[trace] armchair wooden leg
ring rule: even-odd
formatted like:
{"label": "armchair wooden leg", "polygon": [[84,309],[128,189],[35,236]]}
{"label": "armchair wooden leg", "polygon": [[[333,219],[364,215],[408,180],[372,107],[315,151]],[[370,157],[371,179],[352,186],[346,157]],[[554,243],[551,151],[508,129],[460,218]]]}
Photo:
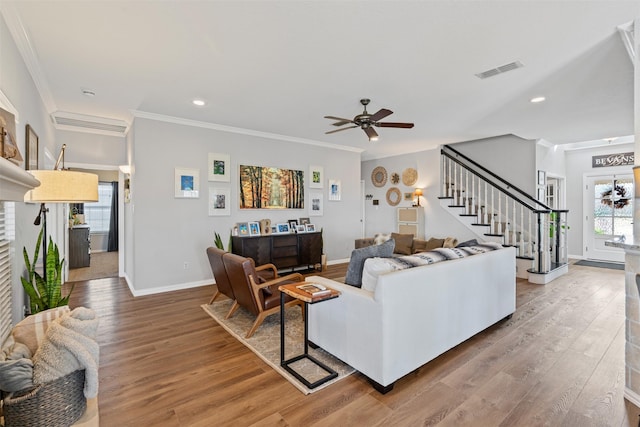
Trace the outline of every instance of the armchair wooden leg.
{"label": "armchair wooden leg", "polygon": [[230,310],[226,316],[225,315],[225,319],[229,319],[237,310],[240,306],[237,301],[234,301],[234,302]]}
{"label": "armchair wooden leg", "polygon": [[264,320],[266,316],[266,312],[262,312],[260,313],[259,313],[254,323],[249,331],[245,337],[247,339],[251,337],[262,323]]}
{"label": "armchair wooden leg", "polygon": [[217,290],[216,291],[211,299],[208,304],[211,305],[214,301],[221,293]]}

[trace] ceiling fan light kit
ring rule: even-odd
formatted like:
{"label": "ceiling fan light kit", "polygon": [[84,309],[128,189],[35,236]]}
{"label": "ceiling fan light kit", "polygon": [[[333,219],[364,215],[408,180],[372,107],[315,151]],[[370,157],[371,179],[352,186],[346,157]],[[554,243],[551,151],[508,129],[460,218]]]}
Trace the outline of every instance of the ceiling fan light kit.
{"label": "ceiling fan light kit", "polygon": [[[328,119],[335,120],[332,126],[341,127],[341,128],[325,132],[325,134],[330,134],[349,129],[360,127],[365,133],[369,139],[369,141],[378,141],[378,135],[373,127],[413,128],[415,123],[389,122],[381,122],[379,121],[394,113],[390,110],[383,108],[373,114],[368,114],[366,107],[370,103],[370,99],[364,98],[359,101],[364,107],[363,113],[356,115],[353,119],[349,119],[333,116],[323,116]],[[340,126],[350,125],[345,127]]]}

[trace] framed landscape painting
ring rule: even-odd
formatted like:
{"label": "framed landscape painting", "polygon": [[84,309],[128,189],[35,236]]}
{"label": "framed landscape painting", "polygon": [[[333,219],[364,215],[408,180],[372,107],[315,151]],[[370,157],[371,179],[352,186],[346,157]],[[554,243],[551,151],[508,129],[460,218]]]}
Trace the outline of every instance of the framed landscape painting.
{"label": "framed landscape painting", "polygon": [[304,171],[270,167],[240,165],[240,187],[239,191],[240,209],[304,209]]}

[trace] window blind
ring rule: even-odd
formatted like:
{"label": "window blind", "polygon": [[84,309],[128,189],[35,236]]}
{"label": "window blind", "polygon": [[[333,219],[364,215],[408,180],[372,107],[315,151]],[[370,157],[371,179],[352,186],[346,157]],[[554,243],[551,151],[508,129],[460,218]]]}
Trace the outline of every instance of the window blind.
{"label": "window blind", "polygon": [[15,204],[12,202],[4,202],[0,201],[0,346],[9,335],[12,327],[12,298],[11,249],[11,242],[15,240]]}

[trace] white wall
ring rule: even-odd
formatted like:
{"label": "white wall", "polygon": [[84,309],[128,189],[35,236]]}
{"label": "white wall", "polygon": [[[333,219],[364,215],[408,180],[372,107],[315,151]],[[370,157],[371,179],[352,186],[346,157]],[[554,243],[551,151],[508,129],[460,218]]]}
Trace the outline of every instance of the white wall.
{"label": "white wall", "polygon": [[[55,144],[53,127],[49,119],[43,102],[1,15],[0,17],[0,89],[18,111],[19,115],[19,121],[16,125],[16,136],[19,149],[24,157],[26,153],[25,147],[26,135],[25,127],[28,123],[39,137],[39,161],[42,169],[44,165],[44,149],[52,149]],[[14,323],[22,319],[25,296],[19,277],[26,271],[22,255],[22,250],[25,246],[31,258],[40,228],[32,224],[38,212],[39,205],[15,202],[16,218],[16,238],[13,244],[14,255],[12,261],[12,269],[14,273],[12,280],[12,314]],[[54,226],[57,222],[57,210],[52,204],[50,213],[47,218],[50,225],[48,232],[55,242],[60,242],[59,229]]]}
{"label": "white wall", "polygon": [[[360,235],[360,153],[274,140],[259,137],[147,119],[138,117],[132,127],[136,135],[132,140],[134,168],[132,175],[132,196],[128,216],[133,219],[130,229],[133,235],[133,259],[126,266],[126,272],[136,293],[146,293],[212,282],[212,277],[205,251],[206,247],[213,245],[214,231],[220,233],[226,245],[231,228],[235,223],[270,218],[273,223],[309,216],[308,172],[310,164],[323,166],[326,179],[339,179],[342,184],[342,201],[327,201],[328,190],[326,180],[324,184],[324,216],[309,218],[319,228],[324,229],[324,250],[329,261],[348,258],[353,247],[353,240]],[[238,199],[238,172],[240,164],[278,167],[305,171],[305,209],[265,210],[240,210]],[[200,174],[200,199],[180,199],[174,197],[174,171],[176,167],[197,169]],[[209,152],[227,153],[231,159],[231,183],[207,182],[207,162]],[[229,188],[231,195],[231,216],[208,217],[208,187]],[[190,266],[184,270],[184,263]]]}
{"label": "white wall", "polygon": [[56,146],[55,155],[56,157],[62,145],[66,143],[65,160],[65,165],[85,165],[85,168],[97,165],[116,167],[126,163],[125,141],[124,137],[111,136],[91,133],[55,130]]}
{"label": "white wall", "polygon": [[[374,199],[379,199],[379,206],[374,206],[372,200],[365,200],[365,235],[371,237],[377,233],[397,232],[396,219],[396,212],[398,207],[412,206],[412,202],[404,200],[404,192],[412,192],[416,188],[422,188],[424,195],[421,202],[425,210],[425,238],[432,238],[455,237],[462,241],[476,237],[441,206],[438,201],[440,180],[440,148],[421,152],[362,162],[362,178],[365,183],[365,194],[372,194]],[[397,185],[392,184],[390,180],[392,173],[396,173],[402,177],[402,172],[407,168],[415,168],[418,173],[418,179],[415,185],[410,187],[404,185],[401,178]],[[372,182],[371,173],[378,165],[385,168],[388,176],[387,183],[382,187],[375,187]],[[394,208],[387,203],[386,194],[391,187],[397,187],[403,195],[403,200]]]}
{"label": "white wall", "polygon": [[450,144],[453,148],[462,153],[490,171],[508,181],[530,195],[535,197],[536,191],[536,141],[523,139],[514,135],[504,135],[495,137],[458,143]]}

